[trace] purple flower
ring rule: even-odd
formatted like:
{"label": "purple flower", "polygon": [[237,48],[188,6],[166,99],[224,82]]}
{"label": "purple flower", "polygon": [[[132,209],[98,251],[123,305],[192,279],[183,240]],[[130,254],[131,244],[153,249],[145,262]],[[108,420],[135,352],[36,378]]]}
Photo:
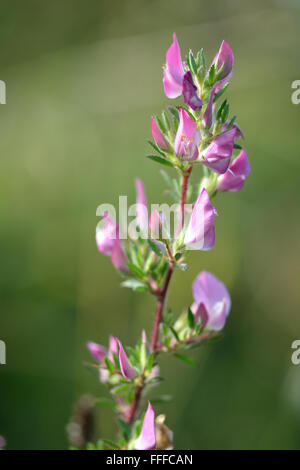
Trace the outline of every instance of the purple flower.
{"label": "purple flower", "polygon": [[217,190],[222,191],[238,191],[243,187],[245,180],[251,172],[251,167],[245,150],[242,150],[240,153],[230,165],[228,169],[224,174],[219,176],[217,184]]}
{"label": "purple flower", "polygon": [[234,56],[232,50],[229,45],[228,43],[223,40],[220,47],[219,51],[214,59],[213,63],[216,64],[217,62],[217,72],[219,72],[223,65],[223,68],[221,72],[218,77],[219,80],[221,80],[228,76],[232,72],[234,60]]}
{"label": "purple flower", "polygon": [[119,237],[119,227],[115,220],[110,217],[106,212],[103,217],[105,224],[104,228],[101,229],[97,229],[96,236],[96,240],[97,246],[100,252],[111,257],[111,261],[115,268],[123,272],[127,272],[127,259],[123,249],[121,241]]}
{"label": "purple flower", "polygon": [[166,150],[168,149],[168,145],[164,137],[162,132],[159,127],[154,118],[152,116],[151,123],[151,130],[152,136],[156,144],[163,149]]}
{"label": "purple flower", "polygon": [[196,123],[190,116],[184,108],[179,108],[179,114],[180,120],[178,128],[175,139],[175,151],[176,155],[184,156],[184,159],[189,161],[196,160],[198,156],[198,146],[200,142],[200,133],[197,127]]}
{"label": "purple flower", "polygon": [[156,446],[155,423],[155,416],[154,411],[151,405],[150,401],[148,401],[148,407],[144,419],[140,436],[135,443],[135,450],[155,450]]}
{"label": "purple flower", "polygon": [[166,63],[164,71],[163,81],[164,91],[168,98],[175,98],[181,95],[182,91],[184,71],[181,58],[180,48],[175,33],[173,33],[173,42],[166,54]]}
{"label": "purple flower", "polygon": [[[110,334],[109,341],[109,348],[107,348],[91,341],[87,341],[86,345],[90,353],[97,361],[101,365],[105,365],[105,357],[108,357],[113,362],[113,354],[118,352],[118,348],[116,338]],[[106,382],[108,375],[108,371],[104,369],[100,369],[100,382]]]}
{"label": "purple flower", "polygon": [[225,173],[229,165],[233,150],[234,142],[237,136],[237,132],[236,128],[233,128],[226,132],[225,132],[214,139],[205,151],[204,154],[204,158],[201,162],[214,171],[220,174]]}
{"label": "purple flower", "polygon": [[136,184],[137,196],[137,222],[139,227],[143,233],[147,233],[148,231],[148,209],[146,196],[144,187],[143,183],[140,179],[136,179],[135,184]]}
{"label": "purple flower", "polygon": [[183,80],[183,91],[184,103],[189,106],[194,110],[196,111],[200,109],[203,105],[202,101],[199,97],[197,93],[197,88],[194,84],[191,72],[189,71],[185,73]]}
{"label": "purple flower", "polygon": [[134,369],[131,366],[121,342],[118,338],[117,340],[119,347],[119,359],[121,371],[124,378],[128,380],[132,380],[136,377],[136,373]]}
{"label": "purple flower", "polygon": [[195,302],[192,308],[196,322],[200,316],[201,317],[203,326],[210,330],[219,331],[225,326],[226,319],[229,314],[231,306],[231,299],[226,286],[211,273],[204,271],[202,271],[195,280],[193,284],[193,291]]}
{"label": "purple flower", "polygon": [[212,248],[215,242],[215,238],[214,217],[218,214],[216,209],[212,205],[210,201],[208,192],[203,188],[194,205],[192,213],[185,235],[184,243],[189,249],[206,251]]}

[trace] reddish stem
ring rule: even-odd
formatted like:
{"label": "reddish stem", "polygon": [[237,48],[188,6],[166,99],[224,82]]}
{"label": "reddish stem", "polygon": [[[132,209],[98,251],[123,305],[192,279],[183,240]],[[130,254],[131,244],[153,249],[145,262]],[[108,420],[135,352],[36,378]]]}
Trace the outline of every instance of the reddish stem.
{"label": "reddish stem", "polygon": [[172,264],[170,264],[168,270],[168,271],[164,285],[161,292],[160,293],[157,297],[157,302],[156,311],[153,328],[151,340],[151,349],[154,353],[155,352],[157,345],[157,341],[159,333],[159,327],[162,317],[163,310],[167,292],[168,288],[173,272],[174,268]]}
{"label": "reddish stem", "polygon": [[[153,352],[157,352],[157,342],[159,334],[159,327],[162,319],[163,311],[168,289],[170,282],[174,269],[174,265],[170,262],[164,284],[161,290],[156,293],[157,299],[157,304],[151,339],[151,343],[150,347]],[[182,185],[182,189],[180,202],[181,214],[181,223],[183,228],[184,220],[184,207],[186,200],[187,191],[189,178],[191,173],[192,167],[191,165],[183,176]],[[127,422],[130,424],[133,422],[139,405],[144,385],[143,381],[142,384],[138,385],[135,390],[135,397],[132,403],[130,408]]]}
{"label": "reddish stem", "polygon": [[131,405],[127,421],[129,425],[132,424],[133,420],[134,420],[137,409],[138,408],[141,397],[142,390],[143,386],[137,386],[135,392],[135,398]]}
{"label": "reddish stem", "polygon": [[186,198],[188,185],[189,178],[192,170],[192,166],[190,166],[185,174],[183,174],[182,185],[182,189],[180,202],[181,216],[181,228],[183,227],[184,223],[184,215],[185,217],[184,211],[184,207],[186,202]]}

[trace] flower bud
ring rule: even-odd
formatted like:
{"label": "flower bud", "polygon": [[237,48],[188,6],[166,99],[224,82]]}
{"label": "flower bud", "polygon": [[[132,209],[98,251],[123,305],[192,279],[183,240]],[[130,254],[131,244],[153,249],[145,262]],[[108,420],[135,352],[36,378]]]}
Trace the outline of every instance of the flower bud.
{"label": "flower bud", "polygon": [[152,136],[156,144],[163,149],[166,150],[168,149],[168,145],[161,130],[158,125],[154,118],[152,116],[151,123],[151,130]]}
{"label": "flower bud", "polygon": [[166,64],[164,70],[163,83],[165,95],[169,98],[176,98],[182,94],[182,90],[184,73],[181,57],[180,48],[178,43],[177,38],[175,33],[173,33],[173,42],[166,54]]}
{"label": "flower bud", "polygon": [[121,342],[118,338],[117,340],[119,347],[119,359],[121,371],[124,378],[128,380],[132,380],[136,377],[136,373],[134,369],[131,366]]}
{"label": "flower bud", "polygon": [[140,436],[135,443],[135,450],[155,450],[156,446],[155,425],[155,418],[154,411],[151,405],[150,401],[148,401],[148,407],[144,419]]}
{"label": "flower bud", "polygon": [[217,63],[217,80],[221,80],[228,76],[232,71],[234,60],[234,56],[232,50],[227,42],[223,40],[220,47],[219,51],[214,60],[213,63]]}

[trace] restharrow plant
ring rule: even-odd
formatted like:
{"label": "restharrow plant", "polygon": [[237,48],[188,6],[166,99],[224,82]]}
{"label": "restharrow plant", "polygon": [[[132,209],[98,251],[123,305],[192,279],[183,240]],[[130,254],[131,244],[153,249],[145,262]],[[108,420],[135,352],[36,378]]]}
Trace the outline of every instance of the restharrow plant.
{"label": "restharrow plant", "polygon": [[[217,212],[210,199],[223,191],[239,191],[252,170],[246,152],[236,140],[244,137],[234,117],[230,117],[230,109],[227,99],[218,104],[227,87],[233,72],[234,57],[230,47],[224,40],[211,65],[207,67],[203,49],[195,55],[191,50],[183,62],[175,32],[172,43],[166,54],[166,62],[163,75],[163,85],[166,96],[171,99],[183,96],[184,104],[178,107],[171,106],[159,116],[153,116],[151,120],[151,133],[154,140],[150,142],[153,153],[148,156],[154,162],[174,169],[177,178],[173,179],[163,171],[169,194],[179,203],[179,224],[172,236],[163,214],[155,209],[148,220],[148,205],[142,180],[136,180],[137,196],[137,220],[140,236],[136,239],[120,237],[119,225],[106,213],[103,218],[104,226],[96,232],[97,245],[100,252],[111,257],[112,264],[123,276],[122,286],[143,292],[148,292],[156,298],[156,308],[151,335],[148,340],[144,330],[135,347],[124,347],[121,340],[111,335],[108,348],[89,341],[86,346],[97,363],[93,367],[99,370],[99,379],[109,390],[113,400],[102,399],[98,402],[112,408],[117,416],[119,431],[115,441],[100,440],[94,448],[139,449],[170,449],[173,445],[173,434],[164,423],[166,416],[160,415],[156,417],[150,401],[145,402],[144,398],[161,380],[158,362],[160,354],[168,353],[189,364],[195,363],[185,352],[218,336],[224,327],[231,307],[230,295],[224,284],[211,273],[204,271],[198,274],[193,284],[194,301],[178,318],[174,318],[171,308],[166,306],[167,293],[176,268],[185,270],[187,254],[193,250],[211,250],[215,242],[215,231],[214,220]],[[197,166],[201,168],[201,177],[198,185],[193,188],[190,181],[192,170]],[[152,401],[152,405],[170,399],[164,396]],[[188,202],[192,203],[190,211],[186,207]],[[237,148],[241,152],[234,157]]]}

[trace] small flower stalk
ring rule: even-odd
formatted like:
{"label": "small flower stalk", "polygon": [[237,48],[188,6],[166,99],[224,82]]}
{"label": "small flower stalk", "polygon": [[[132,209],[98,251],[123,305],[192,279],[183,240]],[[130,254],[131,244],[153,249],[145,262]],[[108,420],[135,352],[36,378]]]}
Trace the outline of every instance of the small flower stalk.
{"label": "small flower stalk", "polygon": [[[97,373],[99,381],[108,391],[111,397],[97,400],[100,404],[108,406],[115,412],[119,425],[118,436],[112,440],[102,439],[95,444],[89,444],[90,448],[133,450],[173,449],[172,418],[159,414],[158,402],[170,400],[169,396],[156,397],[160,380],[159,356],[166,353],[189,364],[195,364],[195,359],[189,356],[189,350],[222,334],[231,309],[231,300],[227,286],[212,273],[205,271],[196,274],[191,290],[191,304],[182,312],[177,312],[166,301],[173,277],[178,269],[185,271],[194,250],[207,251],[213,249],[216,241],[216,216],[223,217],[216,207],[219,193],[240,191],[252,171],[246,151],[242,147],[243,135],[235,116],[231,116],[229,104],[223,97],[233,73],[234,55],[228,43],[224,41],[209,66],[202,48],[196,55],[191,50],[184,59],[175,33],[172,42],[167,51],[163,75],[163,87],[166,97],[172,100],[181,97],[182,103],[178,106],[170,106],[159,116],[152,116],[149,125],[152,138],[150,144],[153,152],[147,158],[169,170],[161,172],[168,187],[168,194],[175,204],[176,226],[174,231],[166,214],[159,208],[149,207],[143,182],[136,178],[136,217],[134,226],[124,235],[115,219],[107,213],[103,214],[101,224],[96,233],[96,242],[99,252],[110,257],[113,265],[119,272],[122,279],[121,286],[140,292],[148,292],[156,301],[152,331],[147,335],[143,329],[134,347],[129,347],[118,338],[110,334],[108,348],[90,340],[86,345],[93,361],[88,367]],[[193,184],[190,178],[193,172]]]}

